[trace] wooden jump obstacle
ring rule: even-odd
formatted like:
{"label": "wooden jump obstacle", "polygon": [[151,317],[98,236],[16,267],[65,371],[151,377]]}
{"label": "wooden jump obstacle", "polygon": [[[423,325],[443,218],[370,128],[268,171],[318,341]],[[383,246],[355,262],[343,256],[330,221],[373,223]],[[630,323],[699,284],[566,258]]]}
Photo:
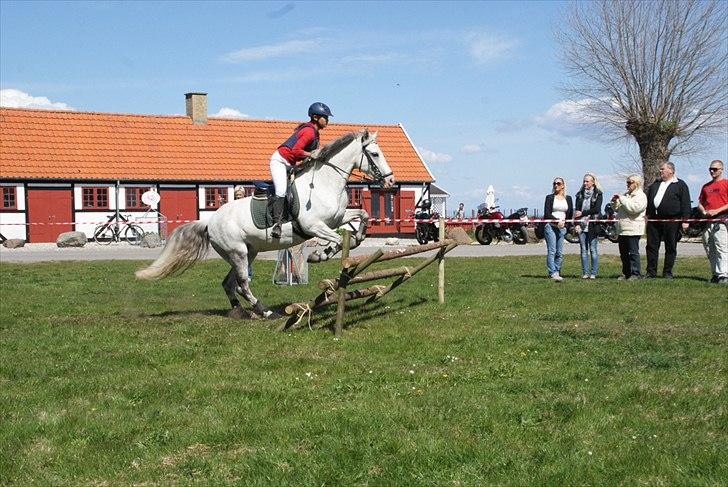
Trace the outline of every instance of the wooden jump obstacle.
{"label": "wooden jump obstacle", "polygon": [[[368,298],[367,303],[381,298],[408,280],[420,271],[437,260],[439,264],[438,281],[438,294],[440,303],[444,303],[444,255],[458,245],[454,240],[444,240],[444,225],[441,221],[439,242],[415,247],[384,252],[381,248],[372,254],[355,257],[349,257],[350,235],[348,231],[344,232],[341,262],[341,271],[339,277],[320,281],[317,286],[323,291],[308,303],[292,303],[285,308],[285,313],[291,317],[281,328],[281,331],[299,322],[308,314],[310,319],[314,310],[335,304],[337,308],[335,327],[335,335],[339,336],[342,332],[346,302],[357,299]],[[364,272],[369,267],[377,262],[387,261],[428,251],[439,249],[438,253],[413,267],[403,266]],[[392,277],[396,278],[388,285],[375,285],[351,291],[348,286]]]}

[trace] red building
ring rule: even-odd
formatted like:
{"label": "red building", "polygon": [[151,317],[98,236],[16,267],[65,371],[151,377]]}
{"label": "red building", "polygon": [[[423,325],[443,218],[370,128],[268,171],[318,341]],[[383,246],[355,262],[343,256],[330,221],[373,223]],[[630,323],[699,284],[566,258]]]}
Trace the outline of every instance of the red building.
{"label": "red building", "polygon": [[[104,221],[117,210],[138,219],[149,209],[139,199],[143,192],[154,188],[160,195],[159,211],[169,220],[192,220],[208,218],[220,205],[233,198],[233,189],[237,184],[252,190],[254,182],[269,180],[269,157],[278,145],[287,138],[300,121],[207,118],[207,95],[199,93],[186,94],[187,116],[160,116],[0,108],[0,189],[2,193],[0,212],[0,233],[6,238],[22,238],[32,242],[53,242],[60,233],[72,230],[83,231],[90,237],[96,224]],[[412,217],[416,200],[434,179],[402,125],[332,123],[321,135],[322,145],[363,126],[379,133],[378,141],[395,175],[397,187],[387,190],[372,185],[362,178],[353,175],[349,182],[350,206],[364,208],[375,221],[369,225],[369,234],[414,234],[414,223],[401,221]],[[145,231],[159,231],[156,224],[146,224]],[[177,224],[170,223],[167,231]]]}

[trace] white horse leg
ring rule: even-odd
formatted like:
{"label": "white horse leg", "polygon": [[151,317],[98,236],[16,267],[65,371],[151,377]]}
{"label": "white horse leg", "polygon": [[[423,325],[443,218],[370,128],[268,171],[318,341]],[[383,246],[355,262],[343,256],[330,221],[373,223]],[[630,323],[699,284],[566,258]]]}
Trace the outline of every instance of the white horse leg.
{"label": "white horse leg", "polygon": [[365,233],[369,217],[368,213],[362,209],[346,209],[342,223],[343,224],[349,223],[356,219],[359,219],[359,226],[352,236],[353,240],[351,248],[357,248],[366,237]]}
{"label": "white horse leg", "polygon": [[322,222],[307,229],[307,232],[315,236],[328,241],[332,243],[323,249],[323,252],[319,250],[316,250],[309,255],[308,262],[318,262],[325,261],[329,259],[342,249],[342,237],[337,233]]}
{"label": "white horse leg", "polygon": [[235,294],[236,291],[246,299],[251,305],[255,313],[266,318],[273,319],[281,317],[267,308],[252,294],[249,284],[249,265],[258,253],[251,250],[242,242],[234,248],[224,250],[218,245],[212,242],[214,248],[231,266],[231,270],[223,281],[223,286],[234,310],[228,316],[237,317],[242,317],[242,310]]}

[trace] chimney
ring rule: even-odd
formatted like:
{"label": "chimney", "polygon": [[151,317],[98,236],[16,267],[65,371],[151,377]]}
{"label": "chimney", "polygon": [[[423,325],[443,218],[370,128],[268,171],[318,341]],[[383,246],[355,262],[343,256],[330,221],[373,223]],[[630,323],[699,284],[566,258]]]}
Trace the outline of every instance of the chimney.
{"label": "chimney", "polygon": [[194,124],[207,124],[207,93],[196,93],[185,93],[186,105],[186,113],[191,119]]}

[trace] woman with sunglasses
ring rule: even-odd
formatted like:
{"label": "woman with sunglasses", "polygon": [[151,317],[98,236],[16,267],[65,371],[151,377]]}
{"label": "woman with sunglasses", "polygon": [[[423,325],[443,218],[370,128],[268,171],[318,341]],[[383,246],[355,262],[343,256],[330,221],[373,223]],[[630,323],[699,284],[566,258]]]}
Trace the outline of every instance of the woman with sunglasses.
{"label": "woman with sunglasses", "polygon": [[617,279],[624,280],[637,279],[641,278],[640,267],[639,241],[645,230],[645,218],[647,203],[647,197],[642,189],[643,180],[641,176],[636,174],[631,174],[626,178],[627,191],[623,194],[615,193],[612,198],[612,206],[616,212],[619,251],[622,264],[622,275]]}
{"label": "woman with sunglasses", "polygon": [[552,193],[546,196],[544,206],[544,219],[549,220],[558,220],[554,223],[546,223],[544,227],[544,236],[547,246],[547,257],[546,262],[548,274],[550,278],[557,282],[564,281],[560,274],[563,257],[563,244],[566,231],[565,225],[567,220],[571,220],[573,215],[573,204],[571,196],[566,194],[566,188],[564,178],[558,177],[554,179],[552,187],[553,189]]}

